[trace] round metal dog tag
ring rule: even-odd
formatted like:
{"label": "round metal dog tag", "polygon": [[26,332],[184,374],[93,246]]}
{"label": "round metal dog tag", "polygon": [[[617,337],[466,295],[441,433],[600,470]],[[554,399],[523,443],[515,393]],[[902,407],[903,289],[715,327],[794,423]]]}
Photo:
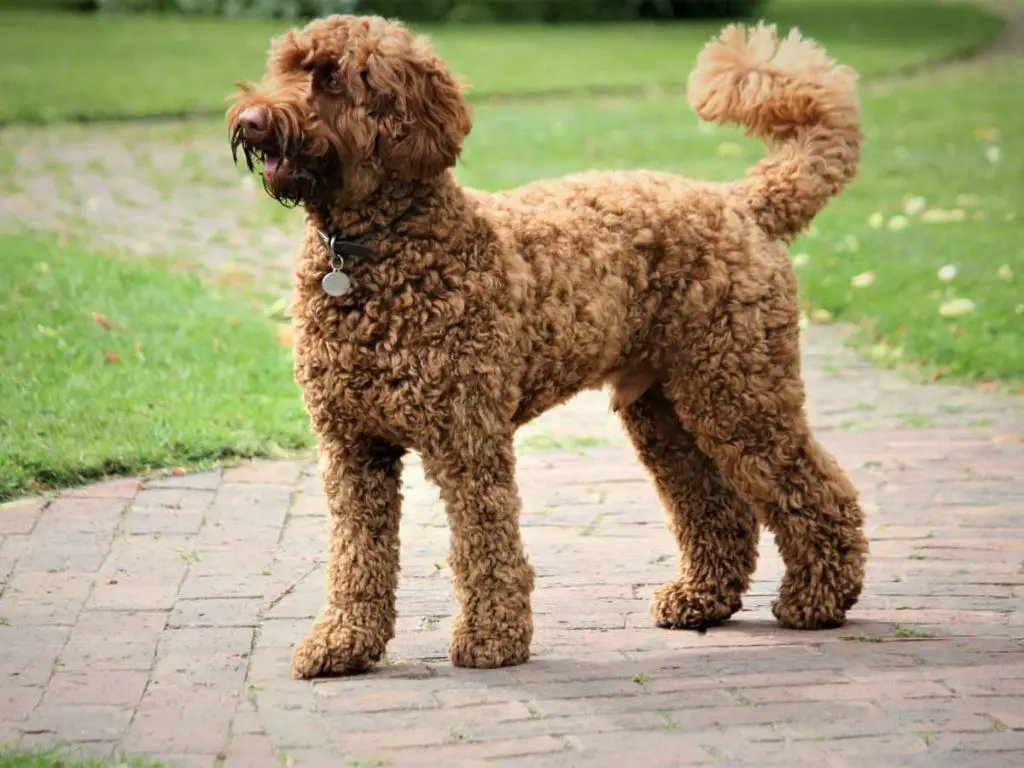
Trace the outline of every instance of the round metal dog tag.
{"label": "round metal dog tag", "polygon": [[325,293],[333,297],[339,297],[345,295],[350,289],[351,285],[351,281],[348,275],[340,271],[333,271],[325,275],[322,281],[322,287]]}

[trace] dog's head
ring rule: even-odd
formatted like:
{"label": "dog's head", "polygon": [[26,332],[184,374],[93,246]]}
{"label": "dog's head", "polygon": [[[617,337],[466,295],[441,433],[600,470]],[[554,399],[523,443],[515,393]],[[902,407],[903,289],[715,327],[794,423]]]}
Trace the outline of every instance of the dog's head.
{"label": "dog's head", "polygon": [[289,204],[356,205],[388,182],[425,180],[441,174],[455,164],[472,121],[459,84],[423,38],[414,37],[402,24],[377,17],[334,16],[312,22],[301,30],[292,30],[272,43],[266,74],[258,85],[239,85],[240,93],[228,113],[232,152],[236,159],[240,149],[251,171],[260,164],[265,188],[272,197]]}

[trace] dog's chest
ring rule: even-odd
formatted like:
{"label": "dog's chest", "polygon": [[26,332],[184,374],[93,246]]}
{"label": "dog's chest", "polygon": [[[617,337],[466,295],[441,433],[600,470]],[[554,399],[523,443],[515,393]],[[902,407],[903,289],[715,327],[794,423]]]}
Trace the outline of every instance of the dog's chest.
{"label": "dog's chest", "polygon": [[450,400],[453,383],[460,381],[460,374],[466,374],[465,347],[422,333],[427,329],[410,327],[398,334],[392,327],[370,337],[360,336],[343,339],[313,331],[296,337],[295,375],[315,426],[337,423],[406,444],[429,428],[431,423],[441,420]]}

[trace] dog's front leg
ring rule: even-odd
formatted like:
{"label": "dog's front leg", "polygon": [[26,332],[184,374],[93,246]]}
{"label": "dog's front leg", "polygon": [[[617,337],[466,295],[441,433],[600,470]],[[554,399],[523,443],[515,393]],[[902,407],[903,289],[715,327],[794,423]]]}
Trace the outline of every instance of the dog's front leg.
{"label": "dog's front leg", "polygon": [[405,450],[376,439],[362,439],[342,444],[321,440],[320,451],[324,464],[323,475],[330,516],[329,560],[327,567],[328,596],[323,615],[315,624],[310,635],[294,649],[292,670],[297,678],[347,674],[366,670],[380,659],[394,634],[396,593],[399,568],[399,544],[401,460]]}
{"label": "dog's front leg", "polygon": [[429,478],[439,486],[446,507],[451,533],[450,563],[455,591],[461,610],[455,621],[450,652],[451,663],[459,667],[492,668],[521,664],[529,658],[533,630],[531,602],[535,576],[525,554],[519,528],[520,501],[515,481],[515,459],[511,435],[484,435],[473,429],[472,440],[458,439],[445,445],[443,454],[424,455],[424,467]]}

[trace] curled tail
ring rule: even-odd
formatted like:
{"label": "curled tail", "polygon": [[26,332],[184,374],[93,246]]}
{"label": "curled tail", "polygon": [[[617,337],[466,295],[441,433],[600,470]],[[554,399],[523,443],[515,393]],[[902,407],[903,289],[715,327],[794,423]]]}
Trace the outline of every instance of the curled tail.
{"label": "curled tail", "polygon": [[766,142],[770,152],[734,187],[769,237],[790,241],[806,228],[816,214],[856,176],[862,140],[855,71],[832,61],[815,41],[801,38],[796,29],[779,42],[774,26],[761,24],[748,30],[734,24],[727,27],[701,51],[689,82],[689,103],[702,119],[717,123],[735,122]]}

